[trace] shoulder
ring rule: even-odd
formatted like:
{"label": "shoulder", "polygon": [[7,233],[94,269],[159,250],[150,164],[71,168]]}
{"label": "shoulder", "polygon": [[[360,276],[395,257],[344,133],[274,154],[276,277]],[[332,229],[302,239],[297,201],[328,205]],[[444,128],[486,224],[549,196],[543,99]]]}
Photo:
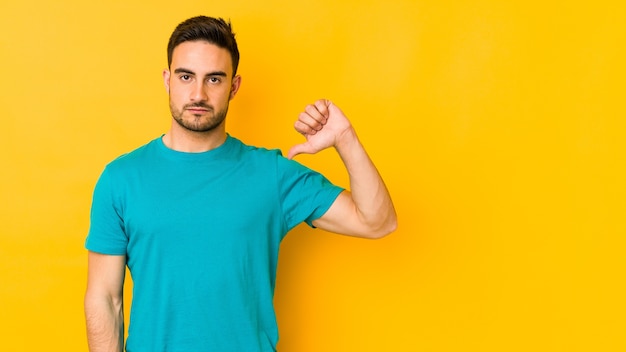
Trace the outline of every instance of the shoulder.
{"label": "shoulder", "polygon": [[229,142],[232,146],[232,149],[236,151],[239,156],[245,158],[263,160],[275,160],[280,158],[284,158],[280,149],[272,149],[260,146],[249,145],[234,137],[229,136]]}
{"label": "shoulder", "polygon": [[157,138],[127,153],[122,154],[108,163],[105,168],[105,172],[116,173],[127,171],[130,169],[135,168],[145,163],[156,151],[157,146],[156,144]]}
{"label": "shoulder", "polygon": [[235,138],[231,137],[235,152],[236,158],[240,167],[250,174],[270,174],[277,178],[278,181],[284,181],[285,178],[298,178],[304,175],[315,174],[318,173],[297,161],[285,157],[280,149],[271,149],[259,146],[248,145]]}

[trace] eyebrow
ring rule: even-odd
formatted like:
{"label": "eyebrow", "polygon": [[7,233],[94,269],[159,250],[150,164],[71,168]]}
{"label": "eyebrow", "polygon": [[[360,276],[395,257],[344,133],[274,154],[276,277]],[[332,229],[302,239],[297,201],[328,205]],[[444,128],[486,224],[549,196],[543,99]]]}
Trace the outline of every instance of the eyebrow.
{"label": "eyebrow", "polygon": [[[182,73],[194,75],[196,73],[191,70],[184,68],[176,68],[173,72],[177,74]],[[223,71],[214,71],[212,72],[208,73],[204,76],[206,77],[217,76],[227,77],[227,74]]]}

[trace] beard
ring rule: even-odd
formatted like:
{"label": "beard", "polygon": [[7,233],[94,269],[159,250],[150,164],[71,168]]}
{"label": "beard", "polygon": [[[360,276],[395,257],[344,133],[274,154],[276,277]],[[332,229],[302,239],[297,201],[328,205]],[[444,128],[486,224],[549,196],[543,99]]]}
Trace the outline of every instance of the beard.
{"label": "beard", "polygon": [[[177,109],[170,100],[170,108],[172,116],[177,123],[182,127],[190,131],[197,132],[208,132],[213,130],[222,124],[226,117],[228,110],[228,103],[223,110],[216,111],[212,106],[204,103],[195,103],[184,105],[181,109]],[[193,114],[187,111],[186,108],[199,107],[208,110],[206,114]],[[185,118],[184,113],[188,113],[189,117]]]}

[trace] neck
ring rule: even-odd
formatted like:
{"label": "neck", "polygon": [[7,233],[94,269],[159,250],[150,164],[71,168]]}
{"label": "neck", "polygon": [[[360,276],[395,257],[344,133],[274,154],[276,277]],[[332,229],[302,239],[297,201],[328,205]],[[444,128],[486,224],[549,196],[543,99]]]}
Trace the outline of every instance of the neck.
{"label": "neck", "polygon": [[203,132],[195,132],[184,129],[174,123],[171,129],[162,138],[163,143],[169,148],[176,151],[191,153],[196,153],[205,152],[216,148],[222,145],[225,141],[227,136],[223,124],[211,131]]}

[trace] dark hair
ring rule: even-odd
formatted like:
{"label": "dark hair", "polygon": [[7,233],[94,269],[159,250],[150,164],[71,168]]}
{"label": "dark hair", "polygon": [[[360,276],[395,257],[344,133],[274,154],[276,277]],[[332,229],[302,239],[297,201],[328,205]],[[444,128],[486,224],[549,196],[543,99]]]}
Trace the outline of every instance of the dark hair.
{"label": "dark hair", "polygon": [[233,69],[233,76],[236,74],[239,61],[239,53],[236,40],[235,35],[232,31],[231,23],[221,18],[215,18],[204,16],[198,16],[186,20],[178,25],[172,34],[169,40],[167,49],[168,57],[168,67],[171,67],[172,55],[175,47],[184,42],[189,41],[196,41],[200,40],[208,42],[229,51],[231,56]]}

